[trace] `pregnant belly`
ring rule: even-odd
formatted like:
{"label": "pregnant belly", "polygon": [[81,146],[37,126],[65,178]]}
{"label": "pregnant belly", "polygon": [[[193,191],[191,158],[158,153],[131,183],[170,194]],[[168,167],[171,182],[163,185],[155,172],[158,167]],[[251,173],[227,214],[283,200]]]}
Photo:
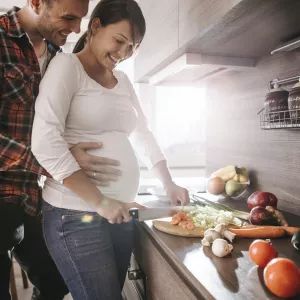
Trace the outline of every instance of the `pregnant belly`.
{"label": "pregnant belly", "polygon": [[110,182],[110,186],[106,187],[99,187],[99,190],[105,195],[111,198],[124,202],[133,202],[135,198],[138,191],[139,183],[139,179],[140,175],[138,162],[131,144],[126,134],[118,132],[108,132],[97,136],[98,142],[100,141],[103,142],[103,147],[99,149],[88,150],[88,153],[95,156],[102,157],[110,158],[120,161],[120,166],[116,167],[122,171],[122,175],[114,182]]}

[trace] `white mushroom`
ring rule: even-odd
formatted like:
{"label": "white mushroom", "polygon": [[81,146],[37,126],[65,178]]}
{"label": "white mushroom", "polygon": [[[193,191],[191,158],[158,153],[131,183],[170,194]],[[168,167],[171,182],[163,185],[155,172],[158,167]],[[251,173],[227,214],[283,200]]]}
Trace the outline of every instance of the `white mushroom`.
{"label": "white mushroom", "polygon": [[217,239],[213,242],[212,247],[212,251],[214,254],[215,255],[219,257],[223,257],[229,254],[233,250],[233,246],[226,241],[227,240],[221,239]]}
{"label": "white mushroom", "polygon": [[233,233],[228,230],[227,229],[226,225],[222,223],[223,224],[219,224],[213,229],[216,231],[220,233],[222,237],[224,237],[231,242],[232,242],[236,235],[236,234]]}
{"label": "white mushroom", "polygon": [[204,238],[202,240],[202,245],[205,246],[210,246],[211,243],[213,243],[213,241],[217,239],[222,237],[221,234],[213,229],[207,229],[204,233]]}

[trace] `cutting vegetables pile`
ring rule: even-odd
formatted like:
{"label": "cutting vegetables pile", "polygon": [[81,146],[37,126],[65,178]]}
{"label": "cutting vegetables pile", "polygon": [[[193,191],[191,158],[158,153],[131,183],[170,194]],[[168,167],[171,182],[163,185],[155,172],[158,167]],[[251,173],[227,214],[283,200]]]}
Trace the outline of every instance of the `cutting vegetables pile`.
{"label": "cutting vegetables pile", "polygon": [[193,230],[195,227],[195,225],[193,223],[193,219],[189,217],[188,216],[184,211],[181,211],[174,215],[173,214],[172,220],[170,223],[173,225],[177,225],[185,229]]}
{"label": "cutting vegetables pile", "polygon": [[199,227],[205,230],[207,229],[214,228],[219,224],[224,224],[229,227],[231,231],[239,237],[246,238],[279,238],[285,236],[293,236],[300,228],[296,227],[290,227],[284,217],[277,209],[277,200],[276,196],[270,193],[259,192],[255,192],[248,198],[248,206],[251,211],[250,213],[233,209],[223,204],[217,203],[196,195],[191,194],[191,199],[195,206],[195,210],[188,213],[182,211],[174,215],[170,223],[175,226],[179,226],[188,230],[192,230],[197,227]]}
{"label": "cutting vegetables pile", "polygon": [[249,216],[249,213],[232,209],[227,206],[211,201],[195,195],[191,195],[192,200],[195,205],[195,210],[188,213],[183,211],[179,212],[172,217],[172,221],[170,223],[175,226],[180,226],[185,229],[191,230],[196,227],[200,227],[204,229],[213,228],[219,224],[233,225],[240,227],[244,223],[239,219],[248,220]]}
{"label": "cutting vegetables pile", "polygon": [[186,230],[193,230],[197,227],[203,229],[205,237],[206,230],[217,228],[221,224],[227,227],[230,232],[234,233],[237,237],[244,238],[262,239],[277,238],[285,236],[293,236],[292,243],[295,249],[300,250],[300,237],[299,228],[289,226],[281,213],[277,209],[277,197],[271,193],[259,192],[254,192],[248,199],[248,206],[250,213],[233,209],[223,204],[211,201],[197,195],[191,194],[191,200],[195,205],[195,209],[187,213],[183,211],[176,213],[172,218],[171,225],[180,227]]}

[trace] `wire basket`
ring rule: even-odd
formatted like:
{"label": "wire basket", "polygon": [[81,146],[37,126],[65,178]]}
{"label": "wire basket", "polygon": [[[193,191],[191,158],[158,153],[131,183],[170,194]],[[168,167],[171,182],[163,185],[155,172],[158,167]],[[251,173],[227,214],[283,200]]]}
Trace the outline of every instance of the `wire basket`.
{"label": "wire basket", "polygon": [[260,125],[261,129],[265,130],[272,129],[295,129],[300,128],[300,109],[271,112],[265,112],[265,109],[263,109],[258,113],[260,116]]}

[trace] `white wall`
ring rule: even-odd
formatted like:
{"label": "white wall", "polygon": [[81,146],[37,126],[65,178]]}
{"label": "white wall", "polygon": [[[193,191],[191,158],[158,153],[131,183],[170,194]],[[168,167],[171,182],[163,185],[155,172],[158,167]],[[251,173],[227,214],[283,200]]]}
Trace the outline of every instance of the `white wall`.
{"label": "white wall", "polygon": [[22,7],[26,4],[26,0],[0,0],[0,11],[4,11],[5,12],[11,9],[13,6]]}

